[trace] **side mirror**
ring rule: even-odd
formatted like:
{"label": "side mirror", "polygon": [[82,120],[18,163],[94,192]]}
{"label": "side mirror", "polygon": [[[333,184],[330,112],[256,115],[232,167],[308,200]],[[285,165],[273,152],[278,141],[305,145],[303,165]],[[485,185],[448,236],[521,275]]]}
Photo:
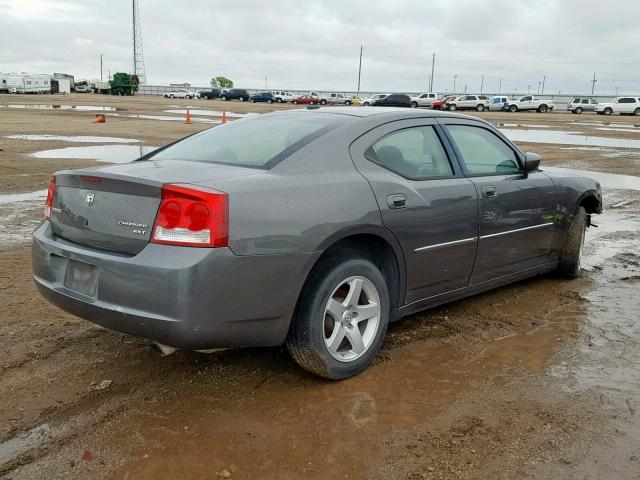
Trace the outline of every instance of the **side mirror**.
{"label": "side mirror", "polygon": [[538,171],[540,166],[541,156],[535,153],[527,152],[525,155],[525,172],[531,172]]}

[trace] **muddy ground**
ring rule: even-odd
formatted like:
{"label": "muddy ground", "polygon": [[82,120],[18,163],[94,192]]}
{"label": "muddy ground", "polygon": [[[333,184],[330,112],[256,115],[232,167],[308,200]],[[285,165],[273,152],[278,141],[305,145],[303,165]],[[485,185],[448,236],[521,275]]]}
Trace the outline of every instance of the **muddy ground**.
{"label": "muddy ground", "polygon": [[[639,479],[640,475],[640,187],[638,178],[603,177],[607,214],[595,220],[600,228],[588,230],[584,277],[572,282],[546,275],[413,316],[391,326],[384,347],[373,365],[359,377],[338,383],[317,379],[297,368],[282,348],[237,350],[208,354],[181,352],[164,357],[146,341],[105,330],[56,309],[39,297],[31,280],[28,235],[41,216],[42,194],[52,172],[62,168],[102,164],[90,159],[42,159],[28,156],[36,151],[102,143],[71,143],[58,140],[32,141],[4,138],[9,135],[96,135],[141,140],[145,146],[157,146],[212,125],[130,117],[134,115],[169,116],[170,105],[220,111],[257,112],[289,107],[143,97],[121,98],[79,94],[64,96],[0,96],[0,103],[112,106],[105,124],[92,124],[93,111],[0,108],[0,348],[0,479],[162,479],[166,478],[353,479],[558,479]],[[478,113],[507,129],[571,132],[584,139],[585,145],[516,142],[525,150],[543,153],[543,164],[640,177],[640,149],[629,147],[640,139],[639,120],[632,117],[603,118],[595,115]],[[601,147],[598,138],[623,140],[621,145]],[[218,122],[216,115],[192,116]],[[614,125],[584,125],[605,121]]]}

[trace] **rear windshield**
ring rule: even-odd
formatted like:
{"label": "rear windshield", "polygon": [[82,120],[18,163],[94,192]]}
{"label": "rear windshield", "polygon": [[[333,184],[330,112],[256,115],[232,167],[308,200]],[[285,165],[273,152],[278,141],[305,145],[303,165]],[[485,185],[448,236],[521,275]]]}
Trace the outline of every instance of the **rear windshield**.
{"label": "rear windshield", "polygon": [[264,169],[269,169],[305,145],[348,121],[350,116],[322,113],[310,113],[281,116],[258,115],[238,120],[200,132],[145,158],[149,160],[172,160],[195,161]]}

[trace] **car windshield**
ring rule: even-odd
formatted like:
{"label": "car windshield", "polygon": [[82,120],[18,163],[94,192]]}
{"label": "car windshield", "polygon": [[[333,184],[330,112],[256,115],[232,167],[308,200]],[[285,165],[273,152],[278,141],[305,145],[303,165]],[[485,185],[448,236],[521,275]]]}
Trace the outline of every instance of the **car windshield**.
{"label": "car windshield", "polygon": [[191,136],[143,159],[145,160],[168,160],[195,161],[264,169],[269,169],[305,145],[348,121],[350,117],[344,115],[328,114],[302,114],[279,116],[265,116],[257,115],[252,118],[246,118],[212,128]]}

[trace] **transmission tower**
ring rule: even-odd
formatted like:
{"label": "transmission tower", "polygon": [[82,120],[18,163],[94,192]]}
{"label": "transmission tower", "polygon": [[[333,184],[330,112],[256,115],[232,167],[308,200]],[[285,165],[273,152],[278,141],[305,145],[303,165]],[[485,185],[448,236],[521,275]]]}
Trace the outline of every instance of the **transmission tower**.
{"label": "transmission tower", "polygon": [[146,79],[144,59],[141,33],[139,9],[137,0],[132,0],[133,14],[133,73],[138,76],[140,85],[146,83]]}

